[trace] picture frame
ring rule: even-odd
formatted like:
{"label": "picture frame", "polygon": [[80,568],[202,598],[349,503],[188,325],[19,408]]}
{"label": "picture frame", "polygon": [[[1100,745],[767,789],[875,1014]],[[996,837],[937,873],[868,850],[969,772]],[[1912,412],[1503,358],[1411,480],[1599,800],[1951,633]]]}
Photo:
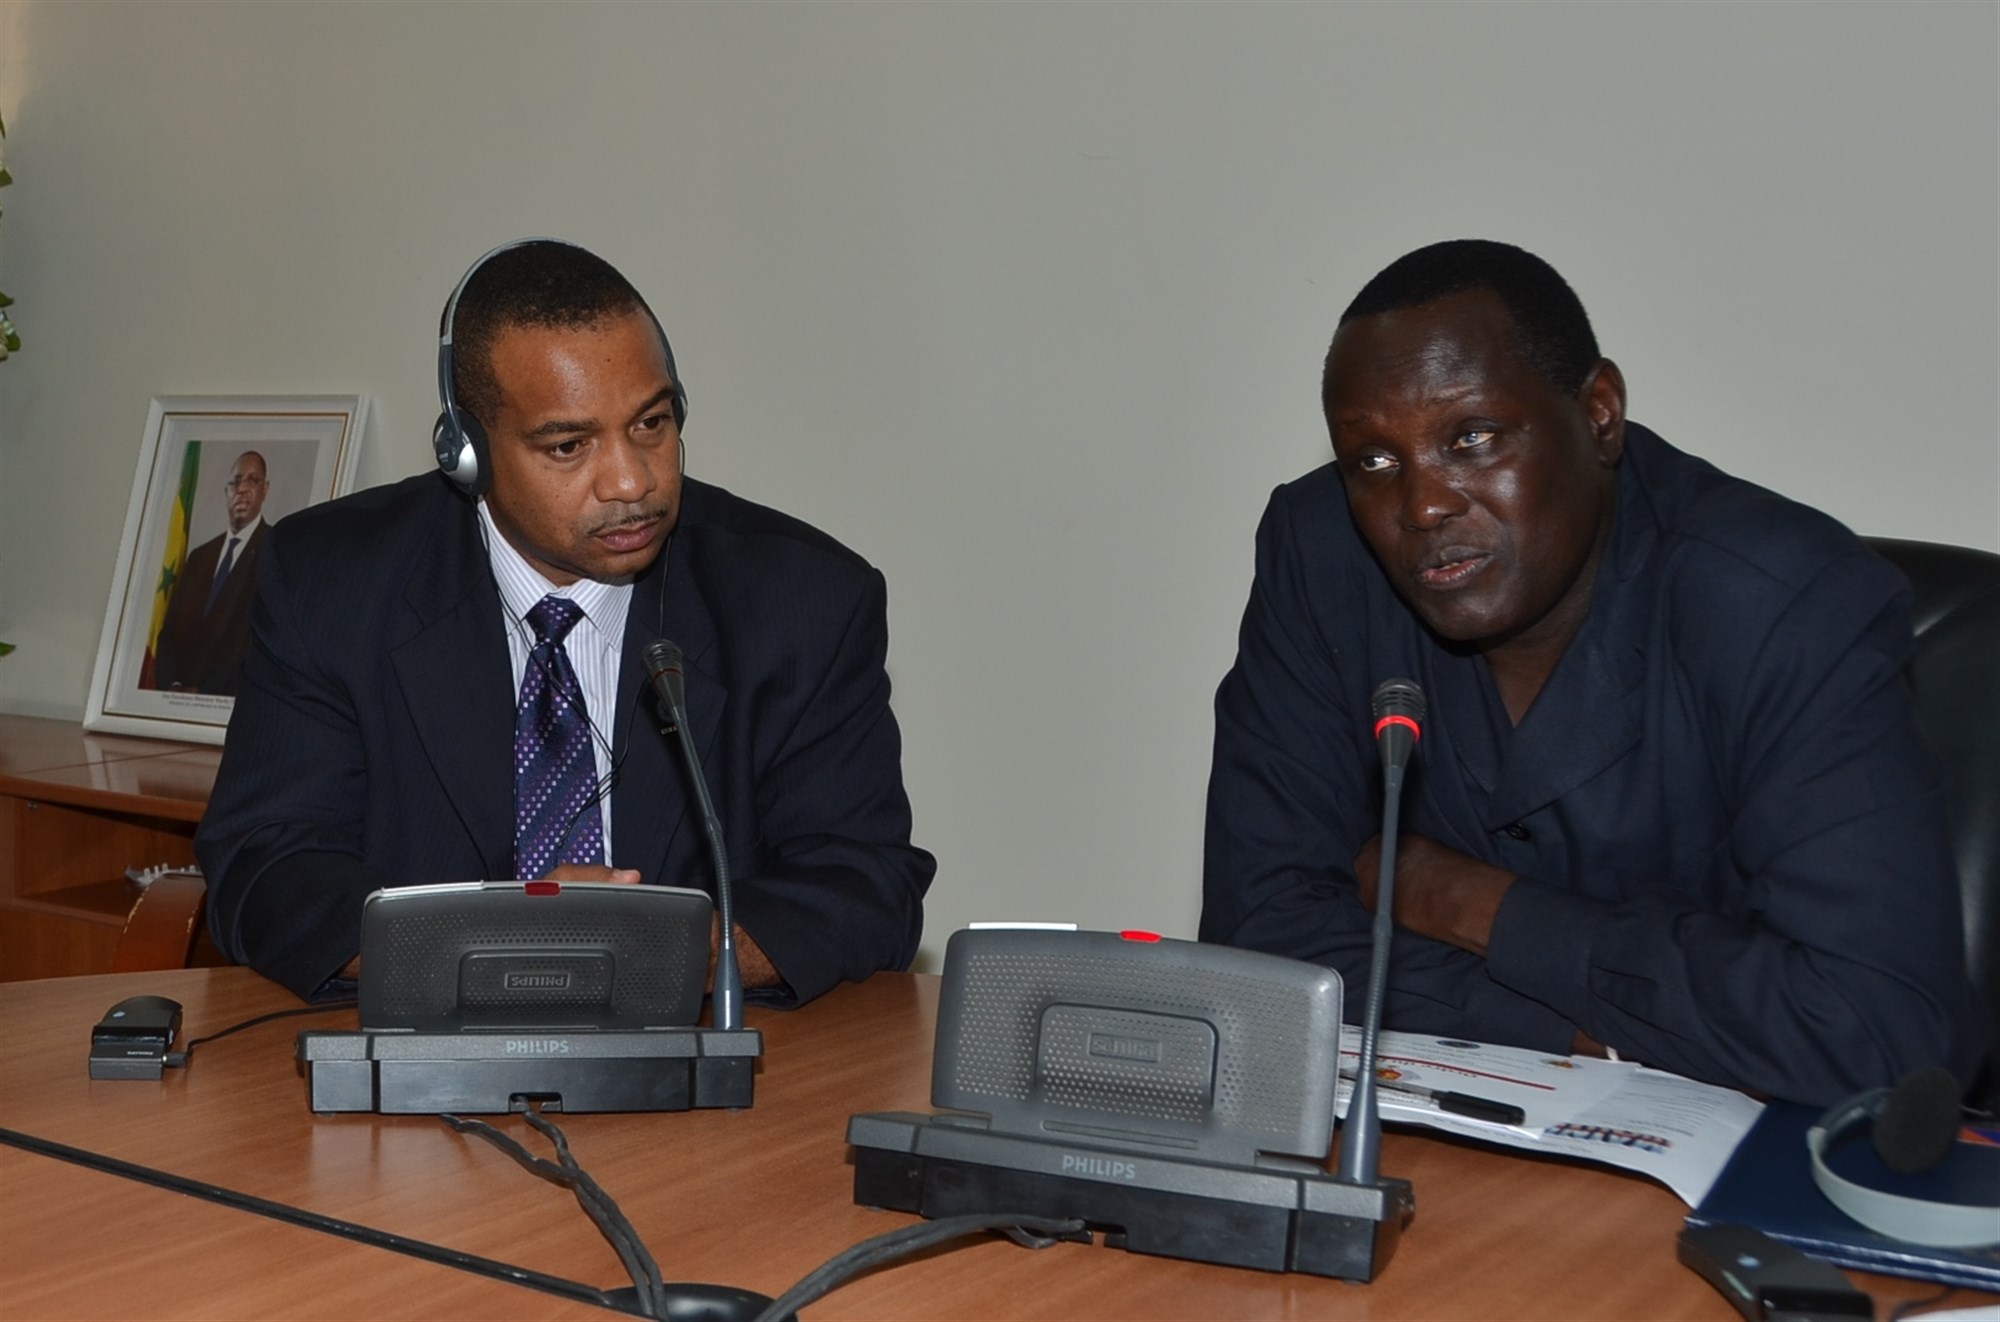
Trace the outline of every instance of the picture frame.
{"label": "picture frame", "polygon": [[156,396],[150,403],[93,673],[84,725],[89,730],[221,744],[233,706],[236,676],[248,641],[250,600],[256,560],[271,525],[288,514],[346,493],[351,488],[367,413],[366,398],[353,395],[302,396]]}

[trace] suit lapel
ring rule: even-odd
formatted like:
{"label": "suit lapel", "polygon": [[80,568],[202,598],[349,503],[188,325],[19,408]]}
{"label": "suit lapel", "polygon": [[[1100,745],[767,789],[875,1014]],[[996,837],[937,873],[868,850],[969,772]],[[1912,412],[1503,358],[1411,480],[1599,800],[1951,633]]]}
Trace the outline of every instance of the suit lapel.
{"label": "suit lapel", "polygon": [[500,604],[470,504],[453,493],[442,493],[450,500],[424,562],[412,566],[404,597],[418,624],[415,633],[393,649],[391,658],[410,717],[439,781],[474,842],[489,878],[507,877],[513,870],[513,799],[512,748],[515,701]]}
{"label": "suit lapel", "polygon": [[666,884],[687,884],[688,879],[663,874],[682,830],[701,831],[700,822],[690,820],[695,799],[675,735],[665,735],[641,652],[655,638],[673,639],[683,651],[690,728],[706,769],[710,769],[728,695],[721,678],[715,624],[696,585],[693,562],[698,539],[683,525],[654,565],[635,582],[623,641],[619,690],[624,704],[614,749],[620,767],[612,797],[614,859],[618,866],[638,869],[646,880]]}

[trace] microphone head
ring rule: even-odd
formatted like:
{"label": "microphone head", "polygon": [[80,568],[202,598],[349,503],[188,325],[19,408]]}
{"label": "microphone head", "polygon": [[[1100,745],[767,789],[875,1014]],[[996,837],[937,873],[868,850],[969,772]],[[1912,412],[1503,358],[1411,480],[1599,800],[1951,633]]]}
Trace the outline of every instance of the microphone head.
{"label": "microphone head", "polygon": [[663,720],[668,728],[678,726],[685,701],[683,655],[678,645],[670,640],[661,638],[648,643],[642,650],[642,659]]}
{"label": "microphone head", "polygon": [[1381,683],[1374,691],[1371,702],[1373,713],[1378,722],[1388,716],[1400,716],[1421,724],[1426,714],[1426,703],[1422,690],[1414,681],[1403,678],[1392,678]]}
{"label": "microphone head", "polygon": [[648,643],[642,651],[642,658],[649,675],[656,679],[666,672],[680,673],[683,668],[683,655],[678,645],[670,640],[662,638]]}

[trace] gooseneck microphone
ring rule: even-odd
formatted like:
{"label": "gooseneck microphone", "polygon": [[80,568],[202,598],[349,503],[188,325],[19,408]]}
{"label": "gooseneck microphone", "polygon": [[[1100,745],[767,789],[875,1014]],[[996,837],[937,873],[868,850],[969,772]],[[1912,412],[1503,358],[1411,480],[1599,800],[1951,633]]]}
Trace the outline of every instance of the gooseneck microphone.
{"label": "gooseneck microphone", "polygon": [[1373,927],[1368,989],[1361,1028],[1360,1059],[1342,1138],[1338,1178],[1344,1183],[1373,1186],[1379,1179],[1380,1123],[1377,1105],[1376,1061],[1393,926],[1394,877],[1404,772],[1419,740],[1426,707],[1421,688],[1408,679],[1389,679],[1377,687],[1372,698],[1376,737],[1383,765],[1385,797],[1380,838],[1378,884]]}
{"label": "gooseneck microphone", "polygon": [[734,937],[732,892],[725,843],[686,715],[683,655],[678,645],[668,639],[656,639],[643,648],[642,658],[663,714],[678,737],[679,745],[688,768],[712,856],[719,921],[718,952],[713,988],[713,1027],[727,1031],[743,1028],[744,993]]}

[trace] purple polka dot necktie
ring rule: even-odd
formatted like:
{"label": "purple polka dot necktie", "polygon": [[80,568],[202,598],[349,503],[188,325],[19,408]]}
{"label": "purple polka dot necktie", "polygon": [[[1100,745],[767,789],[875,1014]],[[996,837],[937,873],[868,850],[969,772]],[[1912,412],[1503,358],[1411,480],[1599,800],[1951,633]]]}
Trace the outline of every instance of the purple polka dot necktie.
{"label": "purple polka dot necktie", "polygon": [[537,603],[525,617],[538,636],[525,669],[518,708],[514,752],[516,815],[516,878],[537,880],[561,863],[601,864],[605,861],[601,815],[598,806],[596,767],[580,684],[561,644],[584,612],[571,600],[550,594]]}

